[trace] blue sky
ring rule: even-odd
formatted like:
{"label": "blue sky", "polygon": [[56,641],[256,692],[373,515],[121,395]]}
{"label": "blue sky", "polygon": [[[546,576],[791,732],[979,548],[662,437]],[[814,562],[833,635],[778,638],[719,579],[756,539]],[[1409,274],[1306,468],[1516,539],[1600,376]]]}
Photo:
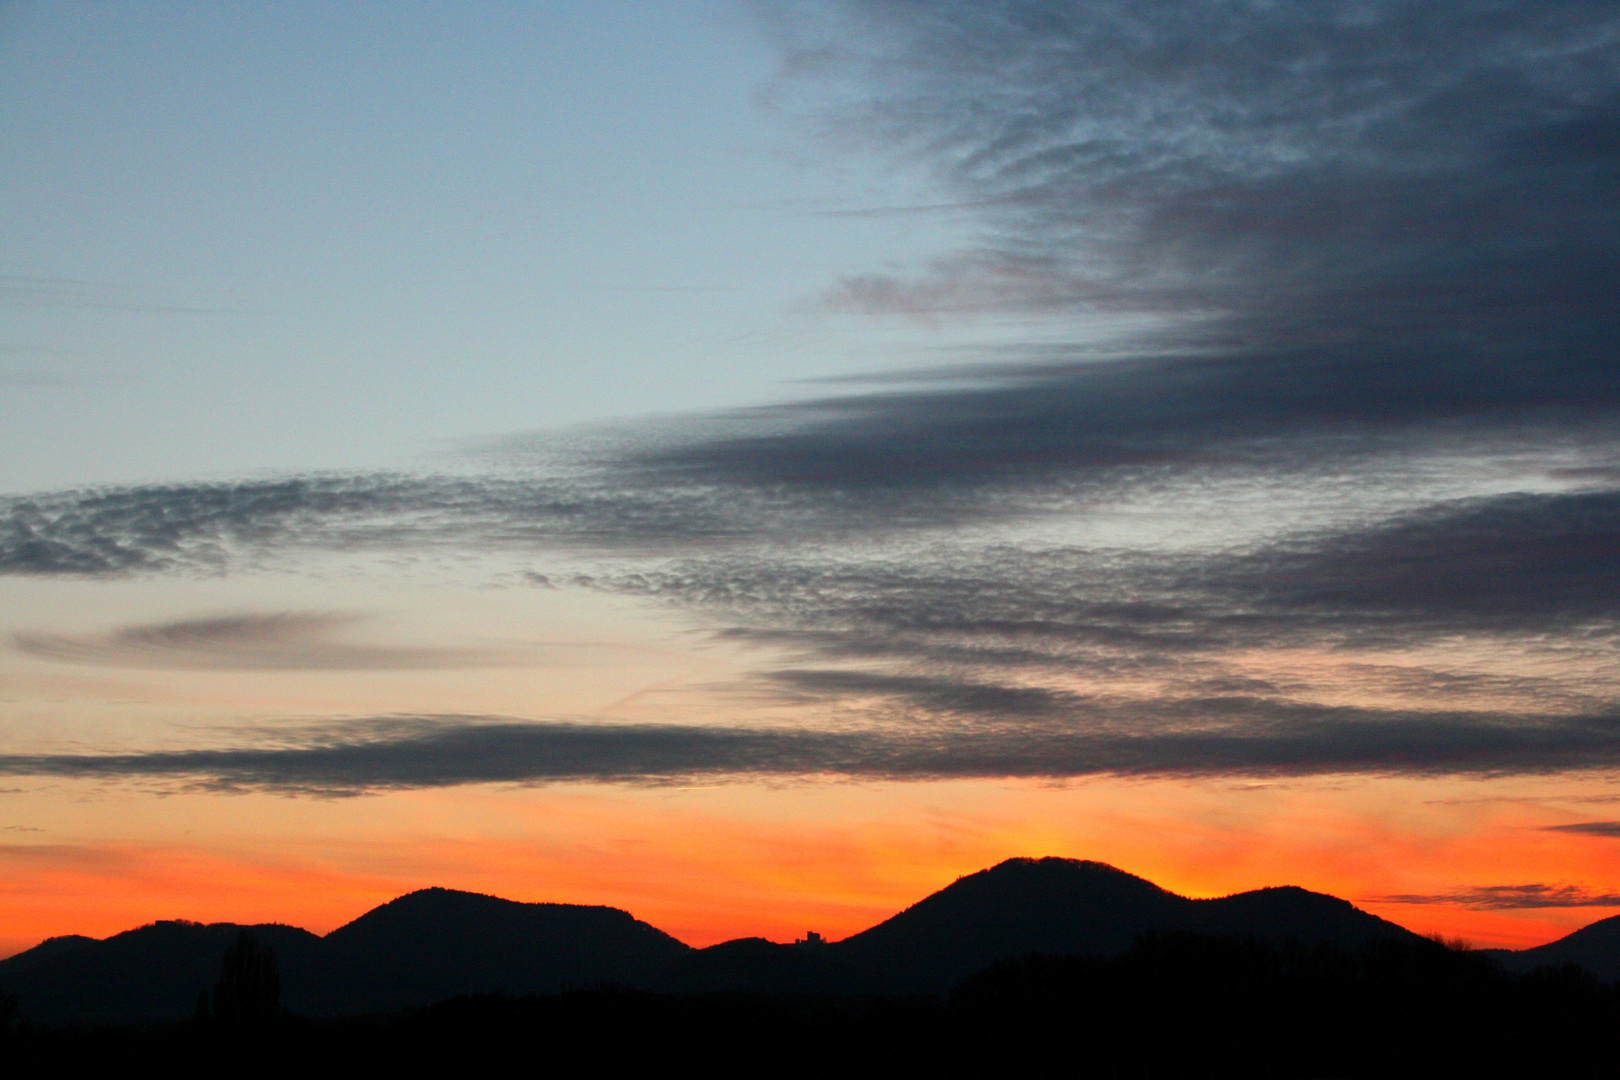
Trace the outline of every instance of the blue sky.
{"label": "blue sky", "polygon": [[793,380],[923,363],[942,332],[862,327],[809,308],[839,274],[916,260],[968,231],[959,214],[838,214],[927,200],[919,170],[839,151],[772,92],[781,57],[749,10],[732,4],[354,5],[97,5],[16,3],[0,15],[0,229],[8,239],[0,291],[3,489],[15,491],[92,483],[395,464],[455,452],[482,437],[624,416],[762,401],[796,393]]}

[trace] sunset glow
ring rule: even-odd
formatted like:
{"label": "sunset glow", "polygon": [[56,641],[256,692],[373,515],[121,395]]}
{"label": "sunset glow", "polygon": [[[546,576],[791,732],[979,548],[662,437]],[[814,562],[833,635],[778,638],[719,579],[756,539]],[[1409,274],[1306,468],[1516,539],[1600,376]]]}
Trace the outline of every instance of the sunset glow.
{"label": "sunset glow", "polygon": [[160,919],[293,924],[321,934],[424,886],[623,909],[689,944],[856,934],[965,875],[1019,855],[1098,860],[1199,899],[1286,883],[1333,895],[1417,932],[1517,950],[1620,913],[1620,234],[1614,194],[1620,19],[1608,4],[1300,5],[704,1],[688,5],[8,4],[0,18],[0,643],[0,957],[67,933],[103,937]]}

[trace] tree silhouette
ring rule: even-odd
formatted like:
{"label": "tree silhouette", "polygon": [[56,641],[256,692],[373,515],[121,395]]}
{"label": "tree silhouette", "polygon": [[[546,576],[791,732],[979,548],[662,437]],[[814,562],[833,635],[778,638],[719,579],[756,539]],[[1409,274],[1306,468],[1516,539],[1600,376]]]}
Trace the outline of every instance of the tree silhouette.
{"label": "tree silhouette", "polygon": [[265,1026],[279,1017],[280,981],[278,966],[274,951],[259,944],[251,932],[242,930],[224,955],[222,973],[212,993],[211,1019],[220,1025],[232,1027]]}

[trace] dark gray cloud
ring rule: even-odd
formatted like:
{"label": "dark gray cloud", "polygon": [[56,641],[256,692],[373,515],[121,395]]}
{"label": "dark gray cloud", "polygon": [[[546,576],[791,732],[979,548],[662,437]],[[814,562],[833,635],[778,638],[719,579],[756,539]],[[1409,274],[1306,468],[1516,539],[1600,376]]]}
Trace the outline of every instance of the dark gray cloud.
{"label": "dark gray cloud", "polygon": [[790,669],[771,672],[766,678],[792,695],[812,701],[875,697],[907,702],[928,717],[969,716],[1008,721],[1047,718],[1066,719],[1090,710],[1094,716],[1102,711],[1086,696],[1045,687],[997,684],[960,677],[892,673],[843,669]]}
{"label": "dark gray cloud", "polygon": [[1341,773],[1524,774],[1620,766],[1620,714],[1546,717],[1337,708],[1236,697],[1178,701],[1096,702],[1055,724],[905,725],[836,729],[522,722],[498,718],[400,717],[344,725],[326,732],[278,735],[271,745],[111,754],[13,754],[0,756],[0,774],[100,780],[143,779],[214,787],[338,793],[465,784],[582,781],[662,782],[709,778],[824,776],[901,779],[1020,777],[1057,779],[1089,775],[1304,775]]}
{"label": "dark gray cloud", "polygon": [[1512,635],[1557,633],[1602,649],[1620,627],[1620,491],[1555,494],[1516,494],[1448,502],[1354,528],[1305,532],[1234,552],[1132,551],[1007,545],[921,552],[890,560],[795,560],[777,553],[692,560],[603,580],[612,587],[706,608],[735,619],[732,636],[792,645],[831,656],[1016,664],[1079,664],[1089,655],[1116,665],[1126,656],[1169,663],[1223,650],[1279,645],[1368,644],[1405,646],[1459,634]]}
{"label": "dark gray cloud", "polygon": [[[1352,529],[1302,533],[1243,551],[1206,553],[975,545],[921,549],[890,560],[740,550],[594,576],[589,586],[660,599],[703,613],[722,636],[783,648],[810,662],[767,667],[752,688],[779,703],[828,707],[849,721],[891,732],[880,739],[846,735],[714,732],[672,728],[668,736],[697,756],[679,761],[608,757],[627,775],[773,770],[919,776],[968,774],[1061,775],[1091,771],[1537,771],[1610,766],[1607,726],[1619,690],[1598,672],[1566,677],[1346,661],[1331,687],[1315,675],[1248,671],[1231,656],[1278,646],[1407,648],[1460,635],[1499,641],[1498,660],[1529,641],[1610,656],[1620,607],[1615,568],[1620,547],[1620,492],[1583,491],[1456,501]],[[111,521],[118,541],[83,546],[135,552],[146,566],[230,536],[233,543],[538,544],[565,542],[603,528],[579,503],[521,502],[522,485],[389,481],[368,488],[357,480],[325,487],[217,488],[218,499],[160,499],[166,488],[109,500],[118,512],[81,530],[80,539]],[[92,662],[216,666],[413,666],[471,662],[455,650],[376,651],[332,641],[329,617],[215,619],[130,629],[93,639],[25,634],[16,644],[35,655]],[[452,754],[468,768],[473,743],[505,754],[484,732],[434,732],[421,747]],[[1405,711],[1348,715],[1321,701],[1345,700],[1346,689],[1409,701]],[[924,746],[948,733],[946,757],[929,758],[892,733],[902,729]],[[618,735],[581,730],[581,745],[620,745]],[[181,768],[184,757],[144,758],[138,768]],[[535,740],[561,729],[524,729],[513,738]],[[559,775],[586,777],[598,766],[568,766]],[[203,506],[188,524],[176,507]],[[62,760],[62,769],[90,768],[88,760]]]}
{"label": "dark gray cloud", "polygon": [[778,9],[790,89],[808,89],[807,110],[847,139],[924,164],[958,205],[977,207],[984,241],[909,278],[858,274],[835,288],[828,302],[854,311],[1016,311],[1036,314],[1145,313],[1164,318],[1159,330],[1115,343],[1111,354],[1040,346],[1037,362],[974,364],[981,386],[927,387],[825,399],[755,415],[775,429],[660,450],[643,461],[679,477],[844,489],[1013,482],[1059,475],[1216,465],[1272,468],[1437,439],[1490,439],[1509,429],[1611,426],[1620,403],[1615,294],[1620,283],[1620,216],[1611,193],[1620,181],[1620,20],[1610,3],[1481,0],[1440,6],[1413,0],[1287,6],[1204,0],[1146,5],[1118,0],[907,3],[855,2]]}
{"label": "dark gray cloud", "polygon": [[1213,309],[1290,327],[1290,337],[1339,316],[1354,330],[1376,327],[1478,341],[1480,326],[1444,326],[1441,310],[1512,319],[1566,308],[1596,310],[1612,271],[1616,222],[1607,186],[1616,164],[1617,14],[1598,0],[1541,3],[1476,0],[1439,7],[1416,0],[1378,0],[1293,7],[1206,0],[1141,5],[1120,0],[952,0],[928,5],[857,0],[811,8],[795,4],[777,21],[789,63],[819,110],[826,91],[845,87],[844,105],[832,117],[844,136],[922,160],[948,189],[993,208],[986,247],[958,260],[989,302]]}
{"label": "dark gray cloud", "polygon": [[1278,544],[1238,558],[1212,575],[1225,590],[1246,592],[1266,610],[1299,612],[1344,623],[1430,628],[1440,632],[1487,629],[1560,629],[1582,624],[1612,625],[1620,616],[1620,490],[1555,494],[1513,494],[1434,506],[1361,529]]}
{"label": "dark gray cloud", "polygon": [[1237,356],[1165,352],[1143,359],[1008,364],[970,388],[924,386],[777,406],[745,417],[753,431],[635,453],[631,463],[667,481],[887,495],[927,522],[918,501],[952,499],[959,514],[989,502],[991,512],[1027,508],[1042,492],[1078,490],[1092,495],[1214,471],[1291,472],[1303,479],[1324,468],[1367,467],[1383,459],[1432,452],[1492,452],[1498,444],[1571,437],[1609,446],[1620,405],[1620,366],[1610,354],[1569,376],[1526,368],[1491,371],[1463,355],[1417,357],[1378,345],[1311,349],[1279,348]]}
{"label": "dark gray cloud", "polygon": [[1554,831],[1601,837],[1620,838],[1620,822],[1612,821],[1596,821],[1545,827],[1550,831]]}
{"label": "dark gray cloud", "polygon": [[[1605,628],[1620,617],[1620,491],[1518,494],[1440,504],[1356,528],[1294,534],[1241,551],[1216,554],[1003,546],[924,550],[899,560],[795,558],[778,547],[648,568],[599,579],[602,585],[751,614],[736,633],[822,636],[822,646],[878,650],[926,637],[939,647],[1030,649],[1054,642],[1169,654],[1279,638],[1384,633],[1395,637],[1468,631]],[[624,556],[677,554],[795,532],[793,519],[709,494],[613,495],[509,480],[356,478],[122,489],[9,499],[0,504],[0,571],[15,573],[105,573],[227,567],[233,560],[302,548],[537,551],[589,548]]]}
{"label": "dark gray cloud", "polygon": [[304,550],[524,550],[605,551],[618,556],[665,555],[759,540],[820,539],[878,534],[987,517],[994,507],[947,497],[908,501],[876,493],[869,498],[828,502],[811,493],[716,488],[708,483],[675,483],[618,459],[569,462],[565,474],[414,476],[390,474],[306,476],[277,480],[115,487],[0,497],[0,574],[93,575],[173,571],[218,571],[254,558]]}
{"label": "dark gray cloud", "polygon": [[[1620,696],[1614,661],[1620,621],[1620,493],[1587,491],[1460,500],[1354,528],[1303,533],[1238,552],[1096,550],[1008,545],[913,552],[894,559],[792,559],[783,555],[724,555],[599,579],[596,584],[707,611],[725,637],[795,653],[800,662],[762,672],[762,692],[784,702],[886,723],[969,724],[986,731],[1009,724],[1068,731],[1079,716],[1118,733],[1146,734],[1169,722],[1198,730],[1228,711],[1236,733],[1267,731],[1335,701],[1403,702],[1414,727],[1353,729],[1397,741],[1466,710],[1485,710],[1529,732],[1571,716],[1609,715]],[[1418,652],[1467,642],[1468,660]],[[1415,751],[1404,767],[1425,771],[1426,752]],[[1170,753],[1178,743],[1137,743]],[[1288,658],[1304,649],[1306,668]],[[1566,767],[1582,767],[1574,749]]]}
{"label": "dark gray cloud", "polygon": [[75,636],[35,632],[14,634],[11,644],[22,653],[51,661],[108,666],[237,670],[386,670],[504,666],[534,661],[513,649],[422,647],[377,645],[345,640],[339,634],[367,620],[364,616],[336,613],[283,612],[268,614],[233,614],[121,628],[105,635]]}
{"label": "dark gray cloud", "polygon": [[358,475],[305,477],[271,481],[123,487],[0,498],[0,574],[104,574],[174,570],[219,570],[245,558],[296,550],[500,548],[609,548],[622,554],[725,541],[792,525],[791,516],[743,499],[720,500],[708,492],[547,478]]}
{"label": "dark gray cloud", "polygon": [[52,493],[29,497],[10,497],[0,502],[0,570],[14,574],[100,574],[223,565],[230,550],[246,545],[292,540],[314,528],[329,534],[351,521],[382,518],[392,513],[432,511],[443,502],[442,494],[411,480],[337,479],[299,479],[274,482],[152,486]]}
{"label": "dark gray cloud", "polygon": [[1439,894],[1401,894],[1372,898],[1376,902],[1404,904],[1459,904],[1477,910],[1504,910],[1587,907],[1620,907],[1620,894],[1595,892],[1583,886],[1558,884],[1532,883],[1516,885],[1481,886]]}

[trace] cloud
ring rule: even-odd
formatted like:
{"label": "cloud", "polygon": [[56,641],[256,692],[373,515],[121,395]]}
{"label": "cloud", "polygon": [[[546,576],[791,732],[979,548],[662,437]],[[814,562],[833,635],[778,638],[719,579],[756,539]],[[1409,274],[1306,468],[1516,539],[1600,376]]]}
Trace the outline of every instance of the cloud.
{"label": "cloud", "polygon": [[[1412,0],[1286,8],[1199,1],[1143,7],[1120,0],[1022,0],[992,5],[953,0],[921,7],[874,0],[781,9],[774,20],[794,89],[809,90],[803,106],[847,139],[922,162],[946,190],[1000,211],[986,219],[994,238],[962,272],[1003,286],[1008,304],[1066,283],[1072,304],[1187,296],[1217,310],[1276,318],[1279,299],[1299,301],[1308,325],[1327,310],[1400,325],[1411,310],[1447,305],[1481,312],[1490,298],[1594,303],[1602,282],[1580,279],[1594,265],[1612,271],[1613,220],[1604,187],[1614,160],[1617,15],[1602,2],[1465,2],[1440,9]],[[1528,290],[1512,290],[1569,255],[1584,256]],[[1395,280],[1417,288],[1403,296],[1385,288]]]}
{"label": "cloud", "polygon": [[1620,894],[1595,892],[1583,886],[1534,883],[1517,885],[1480,886],[1439,894],[1401,894],[1372,898],[1373,902],[1422,905],[1433,904],[1457,904],[1477,910],[1505,910],[1586,907],[1620,907]]}
{"label": "cloud", "polygon": [[[839,141],[922,167],[936,191],[913,205],[975,217],[977,241],[905,273],[855,273],[828,289],[823,306],[855,313],[996,314],[995,345],[952,353],[959,366],[843,386],[788,404],[627,426],[568,443],[510,439],[489,455],[506,471],[461,476],[341,475],[57,492],[0,499],[0,573],[97,576],[203,572],[330,551],[498,552],[545,561],[511,579],[612,591],[682,608],[723,638],[768,654],[741,688],[774,707],[839,717],[839,729],[577,725],[427,718],[332,734],[326,742],[151,754],[6,758],[11,771],[332,790],[420,784],[745,775],[956,776],[1370,771],[1496,773],[1613,767],[1620,617],[1620,313],[1620,15],[1610,3],[1540,0],[1279,5],[1111,0],[901,3],[853,2],[766,8],[785,57],[779,96]],[[23,636],[17,646],[51,659],[150,664],[390,664],[394,660],[291,617],[130,628],[99,637]],[[1096,318],[1133,329],[1099,341]]]}
{"label": "cloud", "polygon": [[1612,821],[1596,821],[1553,826],[1547,826],[1546,830],[1601,837],[1620,838],[1620,822]]}
{"label": "cloud", "polygon": [[410,476],[391,474],[321,475],[276,480],[118,487],[0,497],[0,575],[107,575],[172,572],[219,572],[244,561],[316,551],[401,550],[603,551],[619,556],[666,555],[752,541],[878,534],[984,514],[943,500],[906,506],[878,499],[840,507],[810,498],[766,491],[718,490],[711,485],[674,483],[618,461],[573,462],[553,475]]}
{"label": "cloud", "polygon": [[1550,475],[1556,479],[1588,482],[1596,486],[1612,486],[1620,483],[1620,465],[1609,464],[1556,468],[1549,471]]}
{"label": "cloud", "polygon": [[[880,532],[1015,517],[1173,479],[1195,485],[1212,470],[1305,476],[1446,449],[1477,455],[1564,438],[1612,452],[1620,409],[1619,225],[1612,200],[1620,165],[1620,16],[1598,0],[1471,0],[1438,8],[1422,0],[1260,7],[1207,0],[1145,7],[1122,0],[896,3],[870,1],[777,7],[767,18],[784,50],[783,95],[803,91],[803,108],[842,138],[922,165],[947,197],[928,201],[978,214],[984,241],[908,278],[860,273],[833,289],[830,303],[867,310],[996,309],[1041,315],[1148,313],[1150,327],[1099,347],[1016,341],[971,358],[972,386],[954,378],[712,416],[681,431],[634,430],[588,481],[311,478],[277,484],[128,489],[9,505],[0,535],[0,567],[15,572],[124,572],[205,559],[268,528],[302,536],[309,516],[389,515],[398,535],[426,539],[439,528],[552,542],[673,545],[711,537]],[[199,527],[171,534],[160,506]]]}
{"label": "cloud", "polygon": [[1441,633],[1465,629],[1545,629],[1620,619],[1620,490],[1554,494],[1512,494],[1429,507],[1360,529],[1277,544],[1240,558],[1214,573],[1226,590],[1244,590],[1271,610],[1310,613],[1342,622],[1432,628]]}
{"label": "cloud", "polygon": [[1111,496],[1136,485],[1225,473],[1293,472],[1301,477],[1345,467],[1390,466],[1415,455],[1478,454],[1567,438],[1611,447],[1613,419],[1620,410],[1620,367],[1609,358],[1570,373],[1484,367],[1464,355],[1413,356],[1381,346],[1285,347],[1225,355],[1187,346],[1129,359],[1086,359],[973,368],[978,386],[928,385],[776,406],[735,417],[743,430],[630,453],[628,465],[669,482],[885,498],[927,524],[949,514],[1028,512],[1055,495]]}
{"label": "cloud", "polygon": [[52,661],[120,667],[185,668],[211,670],[389,670],[504,666],[533,661],[514,650],[366,645],[333,636],[365,620],[364,616],[329,613],[290,613],[238,614],[126,627],[105,635],[85,636],[20,633],[13,636],[12,647],[28,655]]}
{"label": "cloud", "polygon": [[429,477],[376,474],[302,477],[282,480],[122,487],[0,498],[0,573],[105,575],[137,572],[216,571],[248,558],[315,550],[463,549],[605,547],[630,554],[640,547],[719,541],[761,530],[759,518],[702,493],[646,490],[540,477]]}
{"label": "cloud", "polygon": [[5,499],[0,505],[0,570],[14,574],[97,574],[189,568],[222,565],[233,546],[293,540],[313,528],[329,533],[346,522],[369,516],[379,518],[412,505],[427,509],[429,494],[410,482],[368,479],[296,479],[256,483],[176,485],[63,492]]}
{"label": "cloud", "polygon": [[[1013,544],[910,549],[892,558],[733,553],[599,577],[592,584],[701,611],[723,637],[793,658],[760,670],[755,691],[776,702],[877,722],[974,724],[987,731],[1021,723],[1062,731],[1082,715],[1112,731],[1147,736],[1169,722],[1200,732],[1221,717],[1232,725],[1206,761],[1241,771],[1260,760],[1222,756],[1235,746],[1276,749],[1279,728],[1337,704],[1376,702],[1409,718],[1411,726],[1334,727],[1334,746],[1354,734],[1389,738],[1388,768],[1407,738],[1420,738],[1402,767],[1419,773],[1432,767],[1425,732],[1446,731],[1431,760],[1451,763],[1464,733],[1521,728],[1533,742],[1571,717],[1610,715],[1620,692],[1613,662],[1620,614],[1620,493],[1590,491],[1457,500],[1349,528],[1304,531],[1235,551],[1056,548]],[[1585,762],[1571,744],[1564,768],[1601,766],[1608,758],[1596,744]],[[1452,723],[1459,711],[1496,717],[1484,728]],[[1182,745],[1153,740],[1157,753]]]}
{"label": "cloud", "polygon": [[60,868],[94,872],[117,871],[130,867],[135,861],[127,851],[116,847],[66,844],[9,844],[0,844],[0,864],[47,870]]}
{"label": "cloud", "polygon": [[1473,2],[1435,7],[1417,0],[1299,6],[1195,2],[1147,6],[1117,0],[905,3],[778,5],[771,20],[785,53],[783,95],[840,140],[923,166],[952,203],[977,208],[983,242],[907,275],[854,274],[828,292],[829,306],[862,312],[1016,312],[1039,317],[1136,314],[1158,322],[1107,350],[1030,346],[1036,361],[974,365],[989,385],[831,398],[775,411],[782,430],[682,447],[648,460],[677,474],[737,482],[846,488],[1012,481],[1061,473],[1256,463],[1269,467],[1368,454],[1370,438],[1424,449],[1433,439],[1489,440],[1517,427],[1612,426],[1620,398],[1613,291],[1620,282],[1620,226],[1611,201],[1620,166],[1620,19],[1602,2]]}
{"label": "cloud", "polygon": [[[1512,772],[1601,767],[1611,759],[1601,729],[1620,691],[1607,674],[1620,616],[1612,574],[1620,548],[1620,492],[1586,490],[1451,501],[1349,528],[1307,530],[1232,551],[937,544],[882,558],[856,547],[729,546],[698,529],[665,528],[666,541],[609,549],[628,564],[585,578],[545,574],[547,584],[570,583],[666,602],[701,615],[722,638],[769,647],[773,659],[744,688],[772,703],[834,710],[857,723],[970,726],[958,738],[1008,739],[1012,773],[1033,769],[1037,748],[1053,770],[1372,770]],[[596,511],[590,500],[550,500],[515,482],[466,479],[152,489],[63,499],[62,519],[79,549],[120,552],[142,566],[230,547],[470,546],[521,551],[576,542],[636,516]],[[97,637],[22,634],[15,644],[35,656],[81,662],[200,667],[380,667],[490,663],[498,658],[456,650],[388,650],[341,641],[333,615],[236,616],[130,628]],[[1403,650],[1468,638],[1488,651],[1468,670],[1421,662],[1367,663],[1354,649]],[[827,764],[834,745],[817,736],[793,745],[804,770],[861,771],[867,765]],[[1378,699],[1402,722],[1329,720],[1336,702]],[[1290,670],[1287,654],[1266,668],[1244,659],[1277,650],[1330,650],[1311,672]],[[1517,659],[1552,645],[1565,659],[1531,677]],[[957,768],[904,755],[904,774]],[[701,547],[711,554],[660,562],[652,556]],[[982,747],[961,760],[992,761]],[[737,745],[735,731],[708,747]],[[1522,736],[1522,761],[1507,752]]]}
{"label": "cloud", "polygon": [[1126,656],[1169,663],[1236,649],[1357,644],[1404,647],[1463,634],[1504,637],[1552,633],[1568,635],[1567,644],[1603,649],[1620,627],[1620,491],[1580,492],[1456,500],[1348,528],[1303,531],[1234,551],[1097,549],[1008,544],[911,551],[890,559],[737,553],[601,577],[599,585],[713,611],[734,621],[730,636],[789,645],[836,658],[895,658],[1002,665],[1083,664],[1088,656],[1118,666]]}
{"label": "cloud", "polygon": [[144,779],[220,788],[332,794],[478,783],[538,783],[574,781],[666,782],[700,779],[815,776],[885,779],[1020,777],[1057,779],[1089,775],[1307,775],[1336,773],[1521,774],[1620,766],[1620,715],[1525,718],[1484,714],[1423,714],[1277,703],[1239,697],[1181,701],[1117,703],[1071,717],[1067,725],[1000,723],[987,726],[889,725],[838,730],[642,724],[609,725],[477,717],[387,717],[304,733],[300,742],[283,733],[267,745],[119,754],[13,754],[0,756],[0,774],[98,780]]}

